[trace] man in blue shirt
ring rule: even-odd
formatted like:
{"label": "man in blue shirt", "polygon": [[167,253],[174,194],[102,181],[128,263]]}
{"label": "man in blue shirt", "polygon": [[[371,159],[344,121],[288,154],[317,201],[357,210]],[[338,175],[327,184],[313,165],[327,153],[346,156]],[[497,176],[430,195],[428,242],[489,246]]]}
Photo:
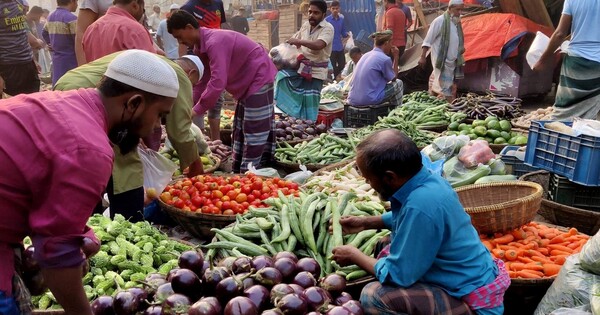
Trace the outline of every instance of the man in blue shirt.
{"label": "man in blue shirt", "polygon": [[[391,44],[392,34],[391,29],[386,31],[374,33],[370,37],[374,39],[375,44],[375,48],[371,51],[363,55],[359,62],[354,69],[355,74],[350,89],[348,97],[348,103],[353,106],[358,106],[377,105],[385,102],[389,102],[396,105],[401,105],[401,101],[403,90],[403,85],[401,80],[395,80],[398,71],[399,50]],[[393,57],[393,62],[389,57],[390,53]]]}
{"label": "man in blue shirt", "polygon": [[357,164],[361,173],[382,198],[391,202],[391,211],[379,217],[345,217],[340,220],[344,234],[357,233],[365,229],[388,229],[392,231],[388,255],[377,259],[365,255],[356,247],[345,245],[333,249],[333,259],[342,266],[355,264],[375,276],[378,281],[368,284],[362,291],[360,300],[367,314],[472,314],[503,315],[503,296],[510,283],[510,279],[502,261],[492,259],[490,252],[482,244],[469,216],[460,203],[457,195],[448,183],[441,176],[432,174],[422,165],[420,152],[414,142],[398,130],[387,129],[374,133],[357,146]]}
{"label": "man in blue shirt", "polygon": [[324,19],[334,26],[334,34],[332,46],[332,52],[330,58],[334,71],[334,78],[338,79],[341,72],[344,68],[346,63],[344,45],[344,40],[348,38],[348,33],[345,27],[344,22],[344,16],[340,12],[340,4],[338,0],[333,0],[330,7],[331,14]]}

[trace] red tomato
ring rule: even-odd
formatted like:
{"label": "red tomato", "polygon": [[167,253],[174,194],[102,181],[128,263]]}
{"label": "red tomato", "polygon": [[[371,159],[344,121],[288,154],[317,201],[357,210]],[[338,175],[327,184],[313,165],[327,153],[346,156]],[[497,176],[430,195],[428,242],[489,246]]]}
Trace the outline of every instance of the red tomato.
{"label": "red tomato", "polygon": [[163,192],[162,194],[161,192],[160,198],[162,201],[166,203],[167,202],[171,200],[172,198],[172,197],[171,193],[167,192]]}
{"label": "red tomato", "polygon": [[278,181],[276,185],[281,188],[286,187],[286,182],[284,181]]}
{"label": "red tomato", "polygon": [[221,192],[225,195],[230,191],[234,189],[234,187],[232,185],[229,184],[222,186],[220,189]]}
{"label": "red tomato", "polygon": [[227,200],[227,202],[231,200],[232,199],[228,196],[223,196],[221,199],[221,201],[226,202]]}
{"label": "red tomato", "polygon": [[256,198],[254,194],[250,194],[247,196],[247,200],[250,204],[251,203],[256,200]]}
{"label": "red tomato", "polygon": [[192,203],[195,207],[200,207],[202,205],[202,201],[201,197],[197,196],[191,199]]}
{"label": "red tomato", "polygon": [[200,182],[196,182],[195,184],[194,182],[194,187],[198,190],[202,191],[203,190],[202,187],[204,184]]}
{"label": "red tomato", "polygon": [[205,191],[202,191],[200,195],[203,197],[207,198],[211,198],[211,192],[207,190],[203,190]]}
{"label": "red tomato", "polygon": [[170,192],[171,195],[174,196],[179,196],[181,194],[181,190],[177,189],[172,189]]}
{"label": "red tomato", "polygon": [[211,210],[212,214],[221,214],[221,210],[215,206],[211,206]]}
{"label": "red tomato", "polygon": [[270,196],[268,193],[263,193],[260,198],[262,200],[268,199]]}
{"label": "red tomato", "polygon": [[260,182],[256,181],[252,184],[252,189],[254,190],[258,190],[258,191],[262,190],[263,185],[262,180]]}
{"label": "red tomato", "polygon": [[286,187],[284,188],[281,189],[281,190],[284,195],[289,195],[290,193],[289,189]]}
{"label": "red tomato", "polygon": [[190,199],[190,195],[186,192],[184,191],[180,193],[179,198],[182,199],[186,200]]}
{"label": "red tomato", "polygon": [[257,207],[261,207],[262,203],[260,200],[256,200],[252,202],[251,201],[251,205]]}
{"label": "red tomato", "polygon": [[195,206],[193,205],[191,206],[190,207],[190,211],[195,212],[199,209]]}
{"label": "red tomato", "polygon": [[238,193],[234,190],[232,190],[228,192],[226,196],[231,200],[235,199]]}
{"label": "red tomato", "polygon": [[212,193],[212,197],[215,199],[219,199],[223,197],[223,192],[222,192],[219,190],[213,190]]}
{"label": "red tomato", "polygon": [[242,183],[240,181],[236,181],[232,183],[232,185],[234,188],[238,188],[242,186]]}
{"label": "red tomato", "polygon": [[230,209],[226,209],[228,210],[223,211],[223,215],[235,215],[234,211]]}
{"label": "red tomato", "polygon": [[174,205],[176,208],[183,209],[184,205],[185,207],[185,203],[182,199],[178,199],[174,201]]}
{"label": "red tomato", "polygon": [[231,203],[229,201],[226,201],[222,202],[221,210],[222,209],[224,210],[231,209]]}
{"label": "red tomato", "polygon": [[208,199],[206,197],[202,197],[201,195],[200,199],[201,205],[205,205],[206,204]]}
{"label": "red tomato", "polygon": [[220,200],[216,201],[214,204],[217,208],[222,209],[223,202]]}
{"label": "red tomato", "polygon": [[211,212],[211,210],[209,206],[204,206],[201,208],[201,212],[206,214],[210,214]]}
{"label": "red tomato", "polygon": [[187,206],[184,206],[182,209],[182,210],[187,211],[191,211],[191,208]]}
{"label": "red tomato", "polygon": [[242,203],[247,201],[247,195],[245,193],[242,193],[238,194],[235,200],[237,201],[235,202]]}
{"label": "red tomato", "polygon": [[248,184],[247,184],[243,186],[242,185],[241,192],[245,194],[246,194],[246,195],[251,193],[252,191],[252,186]]}
{"label": "red tomato", "polygon": [[298,190],[299,187],[297,183],[293,182],[289,182],[287,186],[289,188],[294,190]]}
{"label": "red tomato", "polygon": [[242,202],[241,207],[242,205],[243,210],[245,210],[249,208],[250,204],[249,202]]}
{"label": "red tomato", "polygon": [[197,182],[204,183],[205,179],[205,176],[201,175],[197,175],[195,178]]}
{"label": "red tomato", "polygon": [[271,188],[267,187],[268,186],[263,186],[262,191],[263,194],[268,193],[272,192],[271,191]]}
{"label": "red tomato", "polygon": [[211,202],[212,205],[216,205],[217,202],[222,201],[218,199],[212,199]]}
{"label": "red tomato", "polygon": [[186,187],[187,186],[192,186],[193,184],[191,180],[185,180],[182,182],[182,186]]}
{"label": "red tomato", "polygon": [[173,206],[174,205],[174,201],[172,200],[168,200],[166,203],[169,205]]}
{"label": "red tomato", "polygon": [[261,190],[256,190],[252,192],[252,195],[256,198],[260,198],[262,194],[262,187]]}
{"label": "red tomato", "polygon": [[246,178],[250,178],[251,179],[256,177],[257,176],[253,173],[248,173],[247,175],[246,173]]}
{"label": "red tomato", "polygon": [[215,190],[219,188],[218,184],[213,182],[212,182],[208,184],[208,188],[211,190]]}

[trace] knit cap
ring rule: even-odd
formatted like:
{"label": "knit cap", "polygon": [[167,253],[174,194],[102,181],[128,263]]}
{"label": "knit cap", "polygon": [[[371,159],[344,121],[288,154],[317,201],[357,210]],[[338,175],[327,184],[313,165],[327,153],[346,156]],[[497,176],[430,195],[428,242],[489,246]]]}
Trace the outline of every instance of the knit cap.
{"label": "knit cap", "polygon": [[167,63],[154,54],[147,51],[131,49],[123,52],[116,57],[108,66],[104,76],[106,76],[120,82],[149,93],[167,97],[176,98],[179,90],[179,84],[175,70]]}

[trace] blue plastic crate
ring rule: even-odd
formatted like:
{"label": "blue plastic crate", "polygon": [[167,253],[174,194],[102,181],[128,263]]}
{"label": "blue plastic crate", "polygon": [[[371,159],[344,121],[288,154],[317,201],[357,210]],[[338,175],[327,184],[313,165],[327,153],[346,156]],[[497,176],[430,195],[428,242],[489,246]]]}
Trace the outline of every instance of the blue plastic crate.
{"label": "blue plastic crate", "polygon": [[510,151],[515,151],[523,147],[519,146],[507,146],[500,152],[501,159],[505,165],[506,173],[514,175],[518,178],[526,174],[532,172],[537,171],[540,169],[535,167],[531,166],[525,164],[524,160],[522,160],[515,156],[511,156],[505,154]]}
{"label": "blue plastic crate", "polygon": [[[531,123],[529,131],[528,144],[525,157],[525,164],[543,169],[565,177],[574,182],[582,185],[591,186],[600,186],[600,137],[581,135],[577,137],[563,134],[553,130],[546,129],[543,125],[552,121],[535,121]],[[565,124],[571,126],[571,122],[565,122]]]}

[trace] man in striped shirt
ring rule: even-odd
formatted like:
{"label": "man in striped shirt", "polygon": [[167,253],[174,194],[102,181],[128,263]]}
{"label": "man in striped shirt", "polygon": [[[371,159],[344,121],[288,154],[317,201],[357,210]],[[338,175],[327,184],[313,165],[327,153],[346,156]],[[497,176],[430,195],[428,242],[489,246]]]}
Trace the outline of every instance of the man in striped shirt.
{"label": "man in striped shirt", "polygon": [[52,82],[53,86],[68,71],[78,66],[75,52],[75,44],[76,24],[77,16],[71,12],[76,11],[78,5],[77,0],[57,0],[57,9],[49,15],[43,30],[42,35],[44,39],[50,46],[53,63],[52,64]]}

